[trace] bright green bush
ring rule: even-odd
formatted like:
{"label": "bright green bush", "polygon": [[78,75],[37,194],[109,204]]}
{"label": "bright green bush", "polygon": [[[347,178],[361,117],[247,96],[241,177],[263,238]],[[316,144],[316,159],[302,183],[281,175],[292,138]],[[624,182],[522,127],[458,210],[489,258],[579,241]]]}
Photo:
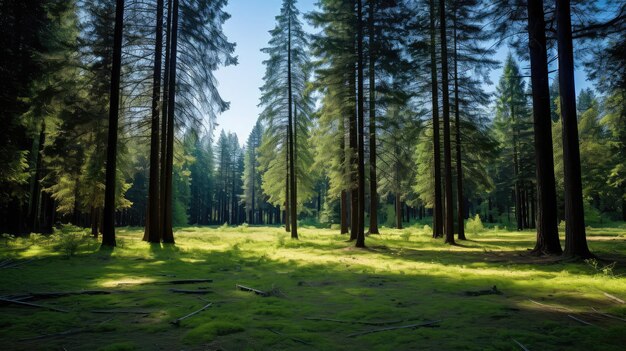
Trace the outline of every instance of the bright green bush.
{"label": "bright green bush", "polygon": [[473,219],[471,218],[467,220],[466,226],[466,230],[472,234],[475,235],[479,233],[480,232],[484,231],[484,227],[480,217],[477,213]]}

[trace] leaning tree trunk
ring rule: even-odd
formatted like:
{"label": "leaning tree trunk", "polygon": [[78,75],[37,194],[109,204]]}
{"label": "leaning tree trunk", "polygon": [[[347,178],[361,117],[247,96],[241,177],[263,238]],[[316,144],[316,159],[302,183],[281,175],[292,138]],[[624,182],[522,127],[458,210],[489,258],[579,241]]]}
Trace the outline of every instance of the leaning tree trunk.
{"label": "leaning tree trunk", "polygon": [[457,34],[456,9],[455,11],[454,20],[454,77],[455,113],[456,163],[456,170],[457,176],[456,180],[457,190],[457,215],[458,237],[459,240],[466,240],[464,229],[464,215],[465,213],[463,201],[464,201],[463,182],[462,154],[461,145],[461,130],[460,126],[459,95],[458,72]]}
{"label": "leaning tree trunk", "polygon": [[442,95],[444,147],[444,165],[445,197],[445,224],[444,228],[445,232],[445,243],[454,244],[454,225],[452,177],[450,126],[450,113],[449,98],[448,75],[448,60],[447,45],[446,22],[445,0],[439,0],[439,9],[441,45],[442,86]]}
{"label": "leaning tree trunk", "polygon": [[375,9],[374,11],[375,2],[370,2],[369,7],[369,18],[368,22],[369,26],[369,110],[370,117],[369,124],[369,166],[370,203],[369,234],[379,234],[378,223],[378,202],[377,179],[377,157],[376,134],[376,92],[375,69],[376,62],[375,51],[375,34],[374,21]]}
{"label": "leaning tree trunk", "polygon": [[588,248],[586,238],[581,175],[579,144],[574,77],[573,45],[571,27],[570,0],[557,0],[557,8],[556,12],[558,45],[559,81],[563,143],[564,184],[565,192],[565,219],[566,223],[564,256],[573,257],[589,258],[593,256]]}
{"label": "leaning tree trunk", "polygon": [[365,191],[364,138],[364,86],[363,82],[364,74],[363,63],[364,65],[363,54],[363,29],[362,0],[357,0],[357,78],[358,82],[357,89],[357,124],[358,146],[358,217],[356,239],[355,247],[365,247],[364,223],[365,207]]}
{"label": "leaning tree trunk", "polygon": [[441,177],[441,169],[440,130],[438,96],[438,79],[436,55],[435,0],[430,0],[430,45],[431,67],[432,120],[433,126],[434,180],[434,188],[433,228],[433,238],[443,237],[443,204],[441,190],[442,190]]}
{"label": "leaning tree trunk", "polygon": [[113,54],[110,93],[109,118],[106,171],[105,184],[105,194],[103,224],[102,246],[109,247],[116,247],[115,232],[115,217],[116,203],[115,198],[117,146],[120,90],[122,43],[124,16],[124,0],[116,0],[116,11],[114,33]]}
{"label": "leaning tree trunk", "polygon": [[150,175],[149,183],[148,204],[144,240],[153,243],[160,243],[160,227],[159,229],[160,217],[159,209],[160,197],[159,191],[160,186],[159,177],[159,133],[160,111],[161,103],[160,99],[161,89],[162,50],[163,32],[163,12],[164,0],[157,0],[156,30],[154,64],[152,106],[151,131],[150,162],[150,167],[149,171]]}
{"label": "leaning tree trunk", "polygon": [[169,79],[167,125],[167,140],[165,170],[165,192],[161,195],[165,197],[163,212],[162,242],[167,243],[174,243],[174,239],[172,225],[172,197],[173,169],[174,137],[174,119],[176,103],[176,87],[177,57],[178,23],[179,0],[172,0],[171,32]]}
{"label": "leaning tree trunk", "polygon": [[288,135],[289,141],[288,145],[289,159],[290,196],[289,200],[290,204],[291,234],[291,239],[298,239],[297,226],[297,188],[295,170],[294,145],[294,138],[295,126],[293,112],[293,92],[292,88],[291,47],[291,15],[288,24],[288,44],[287,48],[288,52],[287,67],[288,93]]}

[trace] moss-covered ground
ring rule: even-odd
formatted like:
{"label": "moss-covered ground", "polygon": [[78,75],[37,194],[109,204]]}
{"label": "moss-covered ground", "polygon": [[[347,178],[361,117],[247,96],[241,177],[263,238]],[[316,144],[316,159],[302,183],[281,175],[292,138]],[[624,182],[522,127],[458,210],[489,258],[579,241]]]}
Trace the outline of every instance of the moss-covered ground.
{"label": "moss-covered ground", "polygon": [[[534,233],[487,229],[454,247],[429,237],[430,233],[419,226],[401,230],[383,228],[383,234],[367,236],[367,249],[356,249],[333,229],[300,228],[300,240],[292,241],[280,227],[180,228],[175,232],[176,246],[150,245],[141,241],[142,229],[118,228],[119,246],[112,251],[100,251],[97,242],[83,239],[71,258],[53,242],[40,237],[0,240],[0,263],[9,258],[20,265],[0,269],[0,296],[16,299],[19,295],[55,291],[108,290],[110,295],[76,295],[52,298],[35,298],[22,301],[69,311],[65,313],[37,307],[0,303],[0,350],[522,350],[522,345],[530,350],[623,350],[626,343],[626,305],[616,300],[626,298],[626,229],[625,225],[587,230],[590,248],[601,260],[590,262],[566,262],[553,258],[537,258],[527,254],[534,242]],[[351,334],[387,327],[433,322],[439,323],[426,327],[391,330],[357,336]],[[213,282],[177,285],[162,283],[171,279],[209,279]],[[210,301],[212,306],[175,326],[169,322],[204,307]],[[236,283],[271,293],[266,297],[236,289]],[[203,294],[172,293],[172,288],[207,292]],[[474,294],[466,292],[490,292],[494,285],[501,294]],[[389,325],[367,325],[354,322],[389,322]],[[313,320],[317,318],[338,320],[346,322]],[[102,309],[113,313],[93,313]]]}

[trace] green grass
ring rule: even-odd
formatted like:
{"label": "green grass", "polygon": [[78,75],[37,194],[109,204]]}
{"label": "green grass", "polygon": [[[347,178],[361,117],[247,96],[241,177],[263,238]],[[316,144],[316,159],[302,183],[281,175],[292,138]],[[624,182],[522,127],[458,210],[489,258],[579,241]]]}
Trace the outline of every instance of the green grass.
{"label": "green grass", "polygon": [[[589,313],[592,308],[626,319],[626,306],[605,297],[604,292],[626,300],[626,227],[588,228],[589,248],[603,260],[575,263],[529,256],[527,250],[533,246],[534,233],[487,229],[454,247],[432,239],[423,224],[401,230],[382,228],[382,234],[367,237],[368,250],[357,249],[335,230],[306,227],[299,229],[301,240],[293,242],[280,227],[180,228],[175,232],[176,246],[150,245],[141,241],[142,229],[118,228],[121,246],[112,251],[100,251],[93,239],[79,239],[79,246],[70,254],[59,245],[60,240],[40,237],[0,240],[0,261],[35,259],[16,267],[0,269],[0,295],[7,296],[33,292],[105,289],[117,291],[110,295],[84,295],[36,300],[31,302],[71,311],[64,313],[23,306],[0,304],[0,345],[3,350],[240,350],[518,350],[515,340],[532,350],[623,350],[626,322]],[[395,330],[348,338],[349,334],[381,327],[305,319],[313,317],[354,321],[400,321],[399,325],[439,320],[439,327]],[[214,282],[176,286],[153,282],[207,277]],[[205,289],[211,292],[202,296],[172,293],[169,288]],[[235,289],[236,283],[273,293],[269,298]],[[490,289],[494,284],[503,295],[468,296],[464,292]],[[199,309],[210,301],[214,305],[174,326],[169,322]],[[96,314],[93,310],[142,310],[150,314]],[[25,339],[68,331],[76,332],[32,340]],[[585,325],[572,317],[594,324]]]}

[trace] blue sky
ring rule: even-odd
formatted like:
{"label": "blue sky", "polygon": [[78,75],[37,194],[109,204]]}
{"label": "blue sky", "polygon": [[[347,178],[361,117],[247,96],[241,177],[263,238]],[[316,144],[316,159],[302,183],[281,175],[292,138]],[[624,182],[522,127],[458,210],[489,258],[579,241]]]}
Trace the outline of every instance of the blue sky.
{"label": "blue sky", "polygon": [[[244,144],[259,115],[260,110],[257,106],[260,94],[259,88],[263,83],[264,68],[262,61],[266,59],[265,55],[261,53],[260,49],[266,46],[270,38],[268,31],[275,27],[275,17],[280,9],[282,0],[230,0],[226,10],[232,17],[224,24],[224,30],[230,41],[237,42],[236,53],[239,59],[239,65],[222,68],[216,72],[216,77],[219,83],[219,90],[223,98],[231,103],[230,109],[218,117],[216,134],[222,129],[234,132],[238,135],[240,144]],[[583,71],[576,71],[576,88],[577,92],[586,87],[590,86]],[[312,11],[315,7],[316,0],[300,0],[297,5],[302,13]],[[501,47],[495,57],[503,62],[509,50],[505,47]],[[496,85],[502,70],[494,70],[491,75],[491,79]],[[485,86],[486,90],[493,91],[495,86]],[[521,67],[527,67],[529,63],[521,63]],[[312,30],[310,26],[305,26],[308,30]]]}

